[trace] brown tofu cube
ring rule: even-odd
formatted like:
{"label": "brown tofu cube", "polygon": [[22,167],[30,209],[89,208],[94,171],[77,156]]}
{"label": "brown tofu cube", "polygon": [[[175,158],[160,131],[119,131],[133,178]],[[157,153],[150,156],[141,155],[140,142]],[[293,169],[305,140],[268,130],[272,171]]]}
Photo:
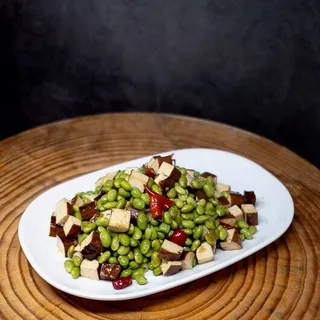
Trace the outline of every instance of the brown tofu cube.
{"label": "brown tofu cube", "polygon": [[80,207],[80,211],[82,218],[83,221],[89,221],[93,216],[98,215],[99,215],[99,212],[94,202],[90,202],[90,203],[85,204]]}
{"label": "brown tofu cube", "polygon": [[229,195],[229,199],[228,199],[231,206],[235,205],[239,205],[244,204],[244,199],[243,195],[239,194],[241,193],[230,192]]}
{"label": "brown tofu cube", "polygon": [[172,275],[178,272],[182,267],[182,262],[180,261],[162,261],[162,262],[160,266],[161,270],[163,274],[163,275],[168,276]]}
{"label": "brown tofu cube", "polygon": [[233,215],[229,214],[224,216],[220,218],[219,219],[220,223],[224,225],[226,225],[230,227],[234,227],[236,222],[236,219]]}
{"label": "brown tofu cube", "polygon": [[252,191],[244,191],[244,203],[247,204],[251,204],[255,206],[256,204],[256,196],[254,192]]}
{"label": "brown tofu cube", "polygon": [[242,206],[241,204],[241,209],[243,212],[245,216],[246,220],[249,225],[258,225],[258,213],[254,205],[250,204],[243,204]]}
{"label": "brown tofu cube", "polygon": [[66,237],[71,238],[75,238],[80,234],[81,230],[81,221],[75,217],[73,216],[69,216],[63,227],[64,233]]}
{"label": "brown tofu cube", "polygon": [[163,260],[172,261],[179,260],[181,255],[183,251],[183,247],[180,246],[166,239],[163,242],[159,252],[158,257]]}
{"label": "brown tofu cube", "polygon": [[49,235],[51,237],[56,237],[56,218],[55,216],[51,216],[50,222],[50,226]]}
{"label": "brown tofu cube", "polygon": [[103,263],[101,266],[100,271],[100,279],[103,280],[109,280],[111,281],[117,279],[121,271],[121,266],[118,264]]}
{"label": "brown tofu cube", "polygon": [[93,260],[94,259],[102,252],[103,248],[100,238],[99,234],[98,233],[93,231],[81,244],[80,249],[80,251],[85,259],[89,260]]}
{"label": "brown tofu cube", "polygon": [[236,219],[237,221],[241,220],[245,220],[245,218],[242,210],[236,205],[233,206],[229,208],[228,209],[229,214],[233,215]]}

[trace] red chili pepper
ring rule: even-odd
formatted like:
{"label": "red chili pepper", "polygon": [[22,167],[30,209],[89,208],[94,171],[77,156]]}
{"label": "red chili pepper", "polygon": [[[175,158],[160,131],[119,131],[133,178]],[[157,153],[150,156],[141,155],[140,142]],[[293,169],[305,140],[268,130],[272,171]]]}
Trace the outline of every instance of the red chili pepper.
{"label": "red chili pepper", "polygon": [[131,276],[126,276],[128,277],[124,277],[114,280],[112,283],[112,284],[115,290],[118,290],[123,289],[131,285],[132,284],[132,280]]}
{"label": "red chili pepper", "polygon": [[151,190],[146,186],[145,187],[145,188],[150,197],[150,208],[152,213],[152,217],[155,219],[162,217],[162,214],[163,210],[167,210],[173,205],[173,201],[167,198],[156,193]]}
{"label": "red chili pepper", "polygon": [[172,235],[169,240],[177,244],[177,245],[184,246],[187,238],[188,238],[188,236],[182,229],[178,228],[177,228]]}

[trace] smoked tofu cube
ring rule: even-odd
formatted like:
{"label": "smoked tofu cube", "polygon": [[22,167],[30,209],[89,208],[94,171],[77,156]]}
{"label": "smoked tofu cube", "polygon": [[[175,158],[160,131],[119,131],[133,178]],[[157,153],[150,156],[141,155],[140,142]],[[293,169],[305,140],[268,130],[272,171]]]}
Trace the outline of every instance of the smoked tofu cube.
{"label": "smoked tofu cube", "polygon": [[56,218],[55,216],[51,216],[50,220],[50,224],[49,235],[51,237],[56,237]]}
{"label": "smoked tofu cube", "polygon": [[85,203],[84,202],[81,198],[80,196],[75,196],[71,201],[71,205],[74,206],[80,207],[81,206]]}
{"label": "smoked tofu cube", "polygon": [[96,260],[92,260],[92,261],[85,259],[84,259],[81,264],[80,267],[80,275],[83,277],[88,278],[94,280],[99,280],[99,262]]}
{"label": "smoked tofu cube", "polygon": [[237,229],[231,229],[227,230],[228,234],[227,239],[224,241],[219,243],[222,249],[227,251],[232,250],[239,250],[242,248],[241,244],[241,240],[236,230]]}
{"label": "smoked tofu cube", "polygon": [[231,206],[236,205],[240,205],[244,204],[244,196],[239,193],[234,192],[230,192],[229,195],[228,200]]}
{"label": "smoked tofu cube", "polygon": [[159,174],[154,180],[155,183],[159,185],[161,184],[159,183],[167,178],[167,177],[166,175],[162,173],[163,174]]}
{"label": "smoked tofu cube", "polygon": [[228,210],[229,214],[230,214],[235,217],[237,221],[242,220],[244,220],[244,216],[243,211],[238,207],[240,206],[234,205],[232,207],[228,208]]}
{"label": "smoked tofu cube", "polygon": [[83,221],[89,221],[95,216],[99,215],[99,212],[94,202],[90,202],[90,203],[85,204],[80,207],[80,211],[82,218]]}
{"label": "smoked tofu cube", "polygon": [[90,261],[96,258],[102,251],[103,247],[100,238],[99,234],[93,230],[87,238],[83,240],[80,247],[83,257]]}
{"label": "smoked tofu cube", "polygon": [[172,261],[179,260],[181,255],[183,251],[183,247],[180,246],[166,239],[163,242],[159,252],[158,257],[163,260]]}
{"label": "smoked tofu cube", "polygon": [[108,179],[109,180],[113,180],[119,171],[116,171],[109,173],[102,177],[101,177],[96,181],[95,186],[98,187],[102,187]]}
{"label": "smoked tofu cube", "polygon": [[220,197],[222,192],[224,191],[226,192],[230,192],[231,188],[230,185],[223,184],[219,183],[217,183],[216,186],[215,197],[218,198]]}
{"label": "smoked tofu cube", "polygon": [[205,263],[211,261],[213,261],[214,257],[213,249],[212,248],[209,243],[205,242],[204,241],[196,251],[196,257],[199,264]]}
{"label": "smoked tofu cube", "polygon": [[109,222],[108,229],[112,232],[122,233],[128,231],[130,224],[131,214],[129,210],[119,209],[112,209],[111,216]]}
{"label": "smoked tofu cube", "polygon": [[165,162],[171,165],[172,165],[172,156],[174,155],[170,155],[168,156],[163,156],[165,157],[157,156],[153,157],[146,165],[146,167],[153,169],[156,174],[158,174],[158,171],[161,165]]}
{"label": "smoked tofu cube", "polygon": [[128,181],[132,187],[136,187],[137,188],[142,192],[144,192],[144,187],[148,182],[149,178],[148,176],[136,171],[132,171],[131,173]]}
{"label": "smoked tofu cube", "polygon": [[228,226],[229,227],[234,227],[236,222],[236,219],[233,215],[229,214],[219,218],[220,223],[221,223]]}
{"label": "smoked tofu cube", "polygon": [[195,257],[195,256],[194,252],[188,251],[190,252],[184,252],[181,260],[182,264],[182,270],[189,270],[193,268],[193,261]]}
{"label": "smoked tofu cube", "polygon": [[160,167],[157,173],[158,175],[163,174],[168,177],[169,176],[170,176],[172,171],[173,171],[175,167],[172,165],[166,162],[163,162]]}
{"label": "smoked tofu cube", "polygon": [[81,231],[81,221],[75,217],[73,216],[69,216],[63,227],[64,231],[66,237],[69,237],[74,238],[78,236]]}
{"label": "smoked tofu cube", "polygon": [[73,239],[68,238],[63,235],[65,234],[60,234],[62,233],[56,235],[57,243],[58,252],[61,252],[66,258],[67,256],[67,252],[71,245],[76,245],[76,241]]}
{"label": "smoked tofu cube", "polygon": [[243,212],[245,216],[246,220],[249,225],[258,225],[258,213],[254,205],[250,204],[243,204],[242,206],[241,204],[241,209]]}
{"label": "smoked tofu cube", "polygon": [[172,275],[178,272],[182,267],[182,262],[180,261],[162,261],[162,262],[160,266],[161,270],[163,274],[163,275],[168,276]]}
{"label": "smoked tofu cube", "polygon": [[56,204],[55,212],[56,218],[56,224],[63,226],[66,221],[70,215],[73,215],[73,208],[71,204],[69,203],[67,199],[63,198]]}
{"label": "smoked tofu cube", "polygon": [[101,266],[100,271],[100,279],[103,280],[109,280],[111,281],[117,279],[121,271],[121,266],[118,264],[103,263]]}

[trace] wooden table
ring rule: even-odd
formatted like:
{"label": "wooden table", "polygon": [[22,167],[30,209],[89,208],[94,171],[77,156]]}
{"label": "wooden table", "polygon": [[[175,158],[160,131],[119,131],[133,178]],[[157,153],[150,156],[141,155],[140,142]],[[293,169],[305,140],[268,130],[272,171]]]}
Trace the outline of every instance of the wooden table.
{"label": "wooden table", "polygon": [[[319,170],[287,149],[263,138],[238,129],[212,122],[179,116],[152,114],[106,114],[62,121],[33,129],[0,142],[0,217],[1,221],[0,228],[1,241],[0,248],[0,318],[5,319],[167,319],[268,319],[320,319],[320,222],[320,175]],[[186,147],[199,147],[223,149],[237,153],[255,161],[277,176],[288,188],[295,202],[295,216],[292,226],[280,239],[247,259],[195,282],[150,297],[124,302],[99,302],[74,297],[59,291],[49,285],[39,277],[28,263],[19,245],[17,229],[21,215],[31,201],[45,190],[59,183],[82,174],[145,155]]]}

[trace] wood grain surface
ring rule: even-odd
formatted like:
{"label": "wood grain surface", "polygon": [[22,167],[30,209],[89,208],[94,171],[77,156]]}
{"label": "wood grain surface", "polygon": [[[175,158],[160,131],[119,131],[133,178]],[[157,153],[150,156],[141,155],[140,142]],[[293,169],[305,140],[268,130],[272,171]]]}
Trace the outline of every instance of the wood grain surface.
{"label": "wood grain surface", "polygon": [[[287,149],[263,138],[238,129],[208,121],[178,116],[153,114],[105,114],[68,120],[39,127],[0,142],[0,238],[0,319],[7,319],[215,319],[320,319],[320,237],[320,174],[319,170]],[[280,239],[248,258],[209,276],[166,292],[143,298],[124,302],[103,302],[81,299],[64,293],[50,286],[37,275],[26,259],[19,244],[17,229],[21,215],[30,202],[46,190],[59,183],[82,174],[135,158],[151,154],[186,147],[196,147],[215,148],[234,152],[255,161],[278,177],[290,191],[295,203],[295,215],[293,223],[287,232]]]}

